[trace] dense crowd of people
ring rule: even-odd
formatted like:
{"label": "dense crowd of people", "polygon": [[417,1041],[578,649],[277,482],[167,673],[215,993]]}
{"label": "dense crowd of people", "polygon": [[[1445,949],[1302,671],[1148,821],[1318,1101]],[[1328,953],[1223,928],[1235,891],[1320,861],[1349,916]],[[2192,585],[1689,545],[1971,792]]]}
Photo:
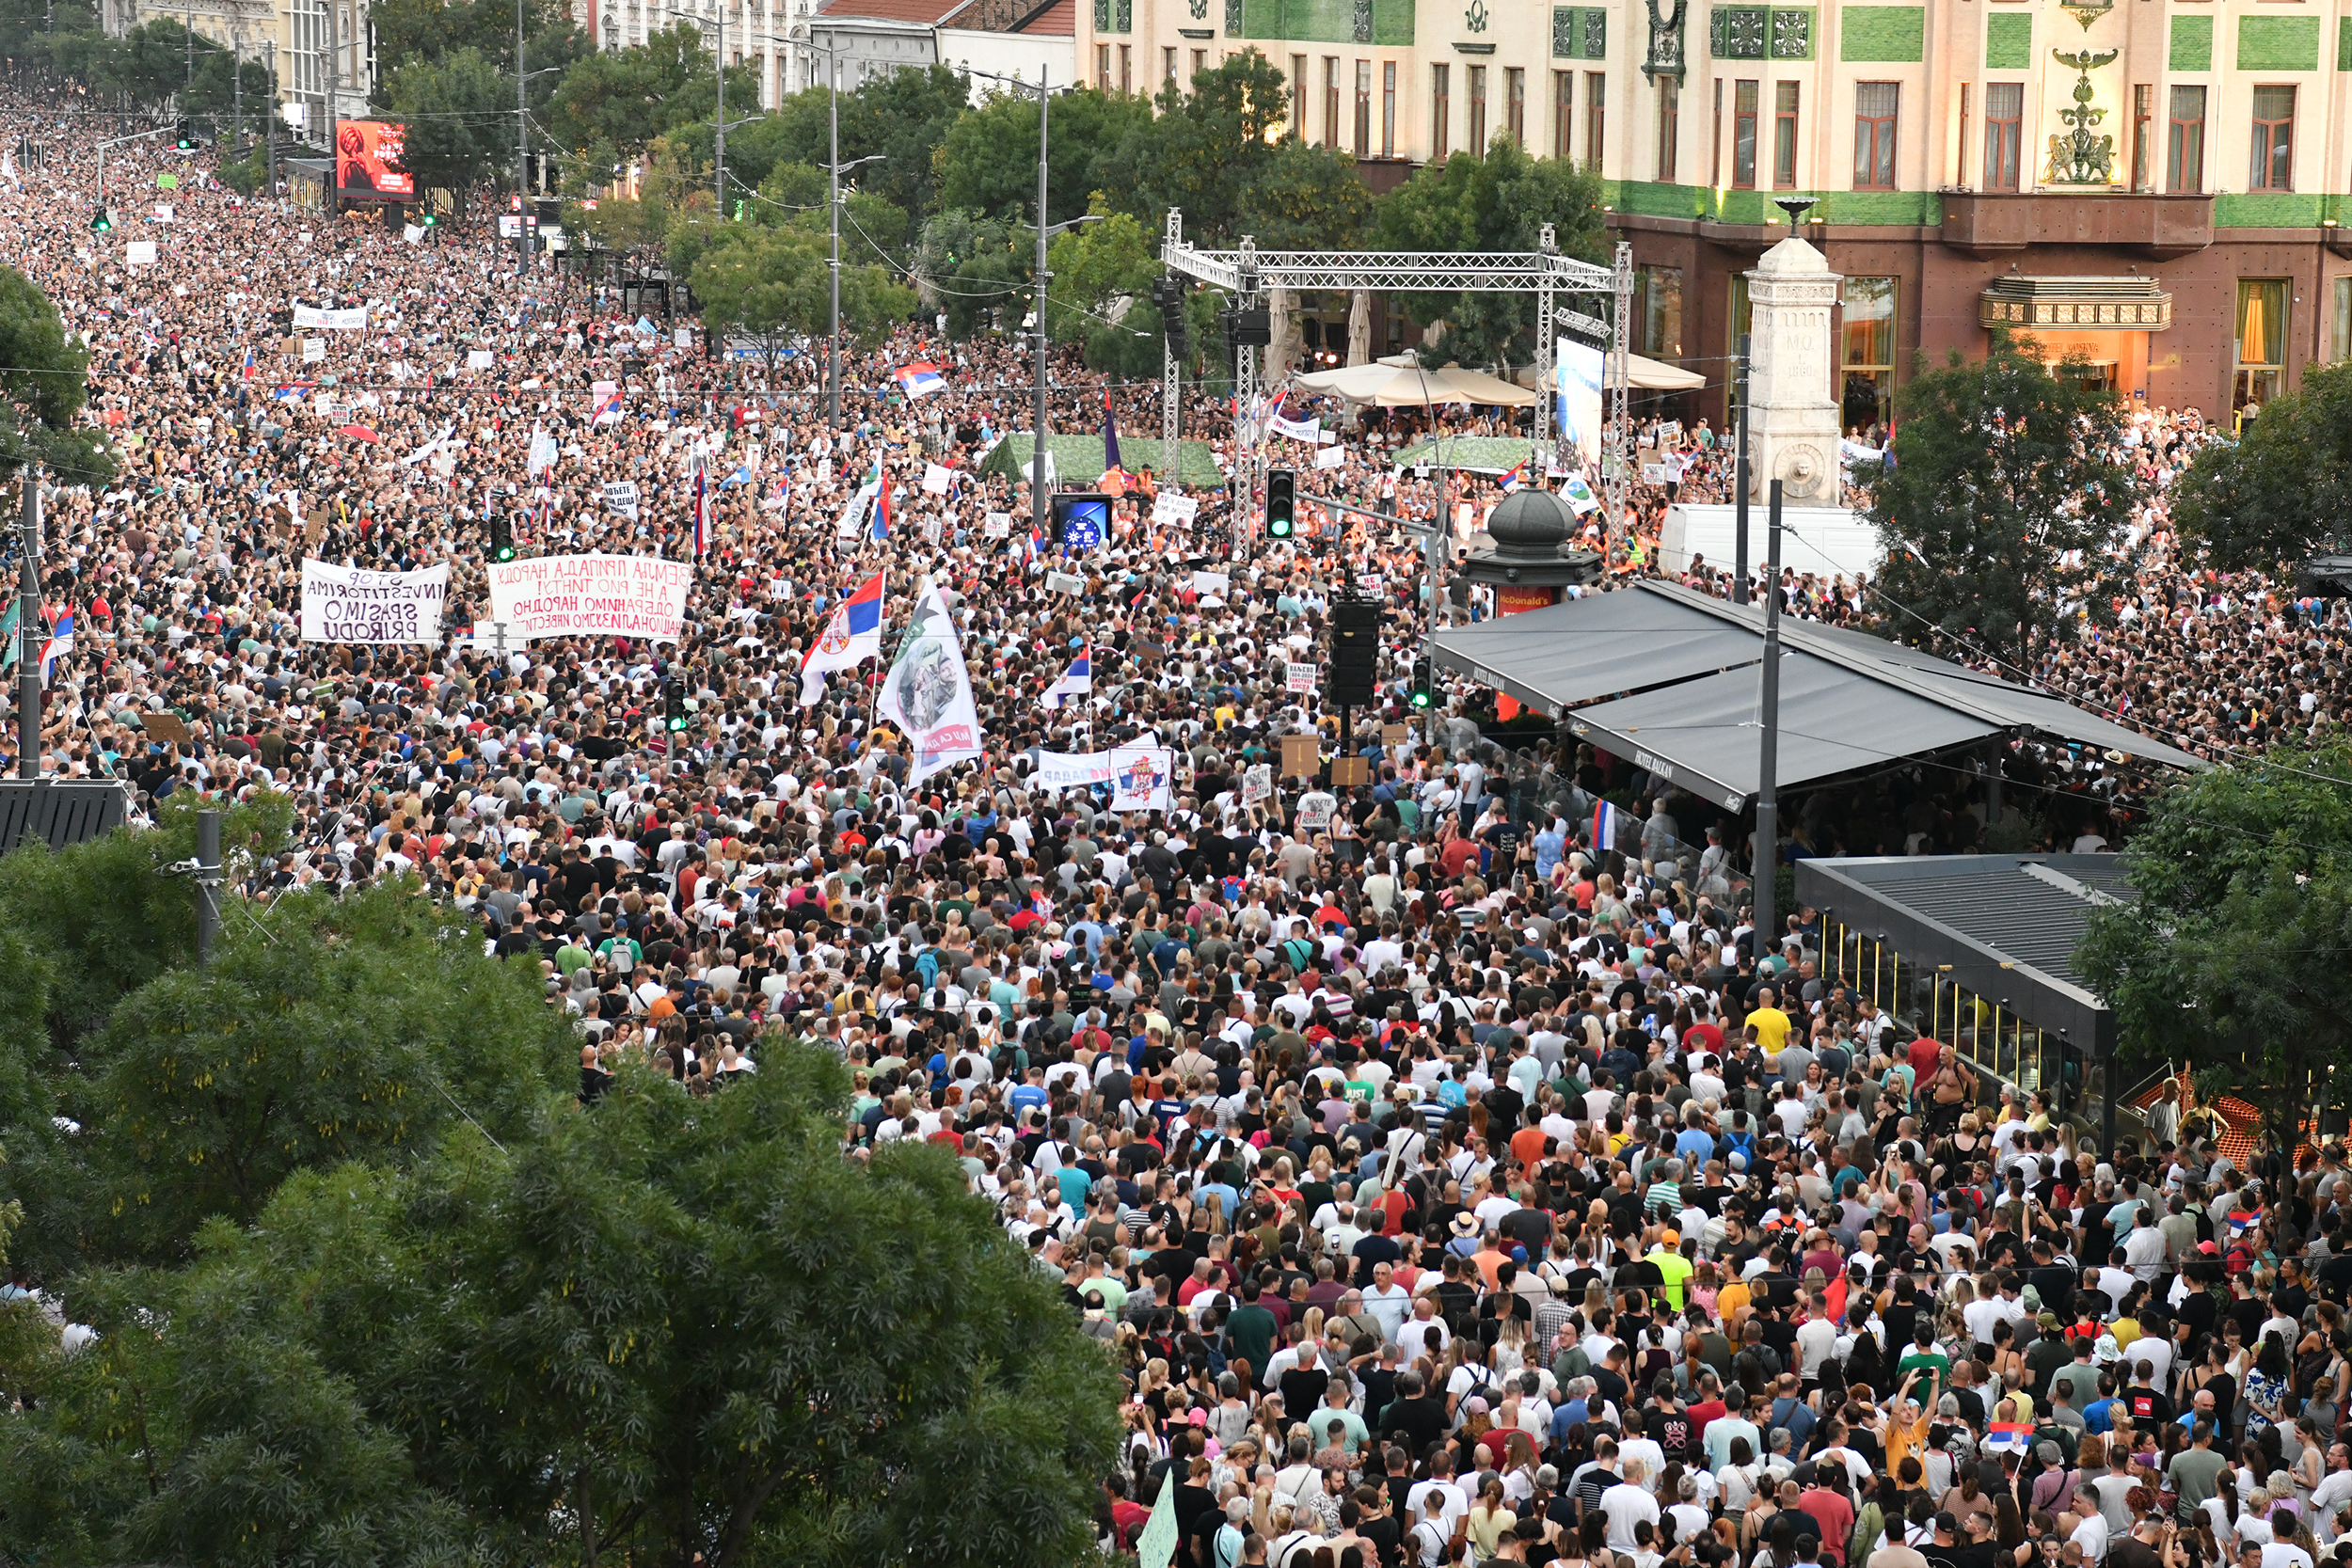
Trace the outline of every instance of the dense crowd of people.
{"label": "dense crowd of people", "polygon": [[[1426,518],[1440,491],[1352,435],[1336,467],[1302,467],[1302,536],[1274,543],[1209,488],[1181,521],[1142,477],[1084,559],[1034,533],[1027,483],[985,463],[1029,405],[1019,346],[906,329],[848,354],[839,429],[813,363],[716,359],[600,275],[456,228],[429,236],[232,194],[152,143],[112,154],[108,199],[135,221],[98,236],[94,123],[21,104],[7,118],[54,155],[11,176],[0,257],[42,286],[91,354],[89,416],[116,438],[115,476],[54,475],[44,614],[76,628],[50,670],[43,767],[131,781],[143,800],[281,791],[297,812],[295,850],[240,871],[246,896],[409,876],[471,920],[579,1025],[584,1101],[643,1061],[695,1094],[723,1093],[776,1027],[831,1043],[853,1072],[852,1158],[904,1138],[946,1145],[1126,1380],[1127,1447],[1101,1501],[1104,1544],[1204,1568],[1420,1568],[1487,1562],[1759,1568],[2300,1568],[2352,1557],[2352,1463],[2343,1443],[2352,1191],[2339,1148],[2231,1160],[2177,1117],[2106,1150],[1823,972],[1810,913],[1751,929],[1739,822],[1589,747],[1501,756],[1461,711],[1408,729],[1398,658],[1354,731],[1370,782],[1332,790],[1284,767],[1284,736],[1335,733],[1314,694],[1289,689],[1344,593],[1373,596],[1403,648],[1435,612],[1409,537],[1313,497]],[[2254,746],[2342,711],[2338,629],[2262,582],[2201,573],[2165,530],[2159,483],[2138,538],[2146,573],[2120,633],[2034,673],[2068,693],[2206,747]],[[497,642],[485,583],[494,517],[532,555],[599,551],[695,560],[683,638]],[[944,771],[876,715],[889,652],[803,690],[803,664],[849,594],[880,573],[887,640],[928,588],[951,607],[984,754]],[[1972,774],[1922,768],[1791,803],[1789,852],[1963,850],[1998,828]],[[303,558],[379,571],[451,567],[444,643],[368,647],[301,641]],[[1146,743],[1173,760],[1166,804],[1117,814],[1105,790],[1047,788],[1041,758]],[[1156,388],[1113,386],[1070,362],[1054,367],[1057,425],[1156,441]],[[2021,767],[2068,847],[2098,848],[2121,831],[2110,791]],[[1646,433],[1691,497],[1721,494],[1721,448],[1702,421]],[[2132,424],[2152,478],[2178,472],[2201,427],[2158,410]],[[1868,584],[1788,577],[1794,613],[1867,618]],[[1642,489],[1611,572],[1645,571],[1662,495]],[[718,487],[701,555],[689,500],[697,466]],[[1500,476],[1470,476],[1446,493],[1476,517]],[[1595,841],[1602,797],[1637,806],[1621,833]],[[300,308],[365,313],[360,326],[296,326]],[[127,199],[174,175],[168,222]],[[669,682],[695,700],[688,728],[663,722]],[[943,385],[919,392],[893,373],[920,361]],[[1235,456],[1206,401],[1194,430]],[[886,524],[857,499],[880,474]]]}

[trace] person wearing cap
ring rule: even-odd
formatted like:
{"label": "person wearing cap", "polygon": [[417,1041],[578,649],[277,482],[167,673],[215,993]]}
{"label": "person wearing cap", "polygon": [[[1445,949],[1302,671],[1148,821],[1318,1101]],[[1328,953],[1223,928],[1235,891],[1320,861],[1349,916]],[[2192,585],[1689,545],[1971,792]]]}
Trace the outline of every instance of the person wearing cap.
{"label": "person wearing cap", "polygon": [[1688,1283],[1695,1267],[1685,1252],[1681,1233],[1671,1225],[1661,1228],[1656,1242],[1644,1259],[1657,1270],[1660,1281],[1658,1290],[1669,1311],[1679,1312],[1685,1306]]}

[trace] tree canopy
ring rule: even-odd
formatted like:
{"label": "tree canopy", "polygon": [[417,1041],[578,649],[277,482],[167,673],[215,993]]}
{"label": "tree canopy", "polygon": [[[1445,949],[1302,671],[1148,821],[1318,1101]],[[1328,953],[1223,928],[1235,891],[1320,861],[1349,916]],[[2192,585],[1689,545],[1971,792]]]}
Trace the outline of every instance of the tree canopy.
{"label": "tree canopy", "polygon": [[67,329],[55,305],[40,287],[13,268],[0,266],[0,475],[14,474],[28,462],[38,462],[71,483],[101,482],[116,471],[111,451],[102,435],[75,423],[87,395],[87,352]]}
{"label": "tree canopy", "polygon": [[2226,570],[2277,568],[2345,539],[2352,515],[2352,362],[2308,368],[2297,389],[2265,404],[2236,442],[2204,447],[2181,478],[2175,492],[2173,518],[2184,536],[2201,541],[2212,564]]}
{"label": "tree canopy", "polygon": [[[1065,1568],[1090,1556],[1096,1487],[1116,1449],[1119,1386],[1107,1360],[946,1149],[913,1140],[858,1161],[842,1155],[849,1071],[832,1052],[771,1037],[752,1073],[705,1100],[634,1064],[590,1107],[574,1099],[576,1038],[544,1002],[536,952],[501,961],[410,889],[299,893],[231,912],[210,968],[192,966],[189,885],[156,874],[189,848],[193,814],[174,796],[156,832],[0,859],[0,968],[30,1026],[0,1039],[0,1238],[14,1274],[50,1292],[97,1337],[71,1347],[29,1301],[0,1306],[0,1509],[12,1555],[54,1568],[155,1561],[348,1568],[500,1568],[549,1562],[856,1565],[920,1554],[949,1565]],[[268,797],[232,813],[224,838],[233,861],[278,847],[286,813]],[[789,242],[799,231],[771,228],[728,242]]]}
{"label": "tree canopy", "polygon": [[2115,606],[2094,585],[2110,572],[2139,489],[2131,467],[2104,454],[2118,451],[2125,413],[2112,391],[2090,385],[2087,367],[2071,358],[2052,373],[2034,342],[1995,332],[1985,359],[1921,369],[1898,393],[1897,461],[1872,481],[1868,512],[1883,547],[1881,629],[1897,639],[1943,651],[1991,655],[2011,671],[2037,672],[2042,654],[2084,625],[2112,625]]}

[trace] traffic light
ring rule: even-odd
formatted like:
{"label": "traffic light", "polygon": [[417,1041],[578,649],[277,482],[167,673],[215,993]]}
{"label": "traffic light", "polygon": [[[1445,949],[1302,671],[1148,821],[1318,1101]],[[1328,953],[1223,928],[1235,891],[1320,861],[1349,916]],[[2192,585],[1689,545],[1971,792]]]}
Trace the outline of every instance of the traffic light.
{"label": "traffic light", "polygon": [[185,119],[180,119],[176,124],[176,148],[178,151],[186,152],[195,150],[197,147],[191,121]]}
{"label": "traffic light", "polygon": [[1287,539],[1293,537],[1295,530],[1295,475],[1292,470],[1277,468],[1269,470],[1267,477],[1266,510],[1267,534],[1271,539]]}
{"label": "traffic light", "polygon": [[428,210],[420,214],[420,226],[428,230],[437,227],[437,215],[435,212]]}
{"label": "traffic light", "polygon": [[108,232],[113,226],[111,215],[103,204],[95,207],[90,222],[91,232],[102,234]]}
{"label": "traffic light", "polygon": [[673,677],[664,682],[665,728],[672,733],[682,732],[688,728],[689,719],[685,686],[681,680]]}
{"label": "traffic light", "polygon": [[502,514],[493,514],[489,520],[493,561],[500,562],[511,562],[516,555],[510,520]]}
{"label": "traffic light", "polygon": [[1418,711],[1430,709],[1435,704],[1435,673],[1433,662],[1425,657],[1415,661],[1407,700],[1410,707]]}

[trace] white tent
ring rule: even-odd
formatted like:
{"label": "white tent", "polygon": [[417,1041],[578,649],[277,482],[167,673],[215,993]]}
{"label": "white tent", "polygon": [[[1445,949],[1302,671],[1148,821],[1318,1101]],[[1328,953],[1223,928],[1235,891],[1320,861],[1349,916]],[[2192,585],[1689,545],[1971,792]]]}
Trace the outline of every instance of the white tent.
{"label": "white tent", "polygon": [[[1698,390],[1707,385],[1706,377],[1701,373],[1637,355],[1629,355],[1628,378],[1633,388],[1655,391]],[[1554,389],[1554,372],[1548,368],[1541,378],[1540,386],[1546,392]]]}
{"label": "white tent", "polygon": [[1423,371],[1407,356],[1405,363],[1380,362],[1299,375],[1291,384],[1313,393],[1340,396],[1352,403],[1386,407],[1443,404],[1525,406],[1536,401],[1534,392],[1477,372],[1452,366],[1437,371]]}

